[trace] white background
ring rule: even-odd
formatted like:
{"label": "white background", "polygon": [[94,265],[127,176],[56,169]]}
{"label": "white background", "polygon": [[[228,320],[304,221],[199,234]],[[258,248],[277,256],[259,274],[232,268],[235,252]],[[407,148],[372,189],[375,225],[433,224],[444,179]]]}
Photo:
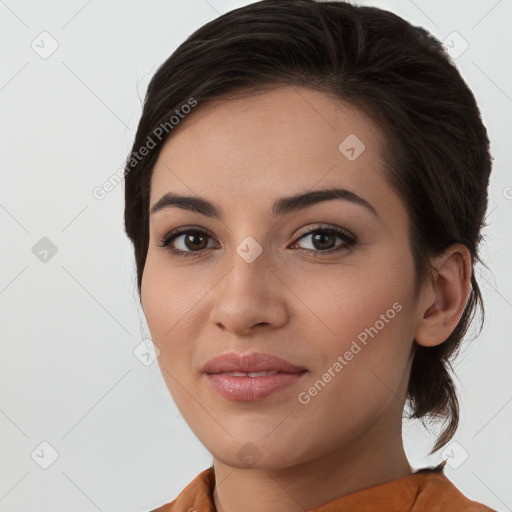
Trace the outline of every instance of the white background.
{"label": "white background", "polygon": [[[197,474],[211,464],[211,456],[196,439],[173,404],[156,362],[146,367],[133,353],[148,332],[137,302],[133,250],[123,230],[123,185],[119,185],[100,201],[91,192],[108,180],[123,164],[133,140],[147,83],[156,69],[190,33],[222,13],[251,2],[210,0],[137,1],[91,0],[0,0],[0,50],[1,158],[0,215],[1,228],[0,307],[0,511],[142,512],[172,500]],[[478,340],[468,343],[455,365],[462,405],[461,420],[445,473],[465,495],[501,511],[512,511],[512,385],[511,360],[512,274],[510,267],[512,220],[512,65],[511,1],[377,0],[360,3],[390,9],[413,23],[424,26],[441,40],[453,40],[453,51],[461,54],[454,60],[478,100],[491,140],[494,159],[485,243],[482,254],[491,271],[477,267],[487,311],[486,326]],[[417,468],[440,462],[441,455],[425,458],[435,438],[416,423],[404,422],[404,442],[412,466]],[[44,263],[32,251],[43,237],[48,238],[58,251]],[[31,46],[43,54],[59,43],[54,53],[43,59]],[[59,457],[45,470],[39,465],[51,462],[52,449]],[[470,456],[463,463],[462,448]]]}

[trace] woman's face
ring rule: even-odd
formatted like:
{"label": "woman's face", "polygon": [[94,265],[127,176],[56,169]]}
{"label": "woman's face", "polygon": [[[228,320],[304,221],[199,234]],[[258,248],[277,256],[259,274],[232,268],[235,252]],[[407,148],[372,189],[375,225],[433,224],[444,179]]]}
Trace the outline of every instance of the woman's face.
{"label": "woman's face", "polygon": [[[197,106],[175,129],[159,155],[151,183],[150,210],[168,193],[201,199],[213,205],[206,209],[173,201],[151,214],[149,245],[142,283],[142,302],[152,339],[160,351],[159,364],[173,399],[192,430],[214,457],[233,467],[286,468],[340,451],[356,454],[365,438],[375,442],[399,431],[411,360],[411,347],[421,313],[414,296],[414,266],[408,240],[408,218],[403,203],[385,180],[378,128],[358,110],[342,104],[326,94],[300,87],[284,87],[246,98]],[[203,370],[210,358],[231,352],[247,354],[257,352],[277,356],[304,370],[300,373],[280,375],[288,385],[271,393],[251,394],[254,387],[271,388],[279,377],[210,376]],[[332,188],[345,189],[363,199],[341,194],[336,198],[278,203],[286,198]],[[186,228],[164,247],[158,244],[176,228]],[[246,394],[229,393],[235,379]],[[229,388],[224,394],[219,393],[215,384]]]}

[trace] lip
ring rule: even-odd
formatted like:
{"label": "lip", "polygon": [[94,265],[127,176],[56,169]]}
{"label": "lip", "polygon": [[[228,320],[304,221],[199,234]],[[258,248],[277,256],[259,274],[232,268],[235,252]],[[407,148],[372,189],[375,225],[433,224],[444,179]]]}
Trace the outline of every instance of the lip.
{"label": "lip", "polygon": [[229,352],[231,353],[222,354],[208,361],[202,370],[208,374],[216,374],[224,372],[245,372],[277,371],[284,373],[299,373],[304,372],[306,368],[292,364],[292,363],[276,356],[270,354],[257,352],[247,353],[243,353]]}
{"label": "lip", "polygon": [[[207,379],[213,389],[226,399],[233,401],[252,401],[259,400],[295,384],[303,378],[307,371],[304,367],[298,366],[276,356],[264,353],[257,353],[241,354],[232,352],[215,357],[206,364],[203,370],[207,375]],[[225,373],[230,372],[248,373],[265,371],[270,372],[278,372],[271,375],[257,376],[236,376]]]}

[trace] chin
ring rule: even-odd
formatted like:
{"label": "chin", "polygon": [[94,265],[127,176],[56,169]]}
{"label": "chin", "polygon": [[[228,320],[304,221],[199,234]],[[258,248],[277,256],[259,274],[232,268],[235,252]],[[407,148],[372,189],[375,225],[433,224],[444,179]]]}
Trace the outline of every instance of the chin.
{"label": "chin", "polygon": [[259,440],[240,439],[230,442],[228,446],[216,446],[208,449],[215,458],[224,464],[231,467],[239,469],[256,469],[275,470],[293,466],[300,463],[299,459],[301,455],[292,444],[289,445],[276,437],[272,440],[266,438]]}

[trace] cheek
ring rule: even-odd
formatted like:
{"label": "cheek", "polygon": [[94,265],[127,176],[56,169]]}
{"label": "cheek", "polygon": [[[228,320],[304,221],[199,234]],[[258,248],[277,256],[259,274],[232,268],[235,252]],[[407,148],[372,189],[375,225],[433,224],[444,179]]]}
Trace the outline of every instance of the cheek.
{"label": "cheek", "polygon": [[[300,271],[300,279],[289,275],[290,286],[298,298],[309,310],[309,322],[316,330],[329,337],[341,336],[345,340],[356,336],[366,328],[371,328],[377,321],[381,331],[385,321],[386,331],[390,323],[397,323],[396,319],[405,315],[396,311],[401,307],[392,305],[399,303],[403,307],[411,302],[413,283],[413,264],[406,258],[397,255],[397,250],[379,251],[375,258],[360,262],[355,259],[350,264],[330,265],[307,271]],[[297,318],[299,322],[307,323],[306,318]]]}
{"label": "cheek", "polygon": [[186,414],[190,406],[190,395],[183,390],[193,390],[193,374],[191,370],[191,361],[193,357],[193,345],[190,341],[190,337],[183,332],[189,324],[186,312],[191,306],[187,304],[181,292],[183,287],[174,279],[161,273],[151,263],[147,263],[141,286],[141,297],[144,308],[144,312],[153,343],[158,348],[159,352],[157,361],[163,378],[170,393],[178,409]]}
{"label": "cheek", "polygon": [[378,387],[386,394],[386,386],[395,390],[401,377],[409,355],[414,334],[414,314],[412,295],[414,271],[412,262],[400,255],[400,251],[391,251],[379,253],[380,258],[361,266],[331,268],[296,282],[295,292],[309,306],[301,312],[299,321],[302,325],[302,332],[307,332],[306,337],[315,349],[315,357],[311,359],[317,379],[330,370],[345,377],[331,380],[336,388],[352,401],[356,396],[363,400],[369,400],[369,393],[381,398]]}
{"label": "cheek", "polygon": [[174,332],[190,325],[192,319],[200,303],[202,297],[206,292],[204,280],[194,278],[193,267],[185,267],[179,268],[169,266],[168,257],[164,254],[156,253],[150,249],[146,262],[141,285],[141,298],[149,328],[162,341],[166,338],[171,338]]}
{"label": "cheek", "polygon": [[[141,297],[144,313],[153,343],[159,348],[160,352],[158,360],[161,367],[174,375],[178,373],[185,375],[190,372],[189,363],[194,346],[191,340],[196,339],[200,328],[200,323],[197,318],[197,313],[200,309],[201,299],[205,292],[203,283],[194,284],[194,279],[186,279],[187,269],[180,270],[167,268],[164,262],[148,253],[141,285]],[[167,381],[169,376],[164,370],[163,375]]]}
{"label": "cheek", "polygon": [[[327,438],[339,436],[356,436],[362,425],[370,424],[389,407],[400,407],[396,398],[404,393],[405,371],[410,352],[413,334],[411,330],[412,309],[408,306],[409,280],[403,273],[403,280],[397,280],[395,274],[374,272],[370,268],[364,279],[358,278],[348,272],[337,280],[325,281],[324,292],[305,295],[305,288],[298,292],[307,298],[307,304],[316,315],[309,313],[302,318],[302,326],[308,333],[311,375],[306,384],[299,391],[303,393],[298,401],[305,406],[298,408],[301,421],[310,422],[319,417],[330,418]],[[372,286],[356,286],[367,279]]]}

